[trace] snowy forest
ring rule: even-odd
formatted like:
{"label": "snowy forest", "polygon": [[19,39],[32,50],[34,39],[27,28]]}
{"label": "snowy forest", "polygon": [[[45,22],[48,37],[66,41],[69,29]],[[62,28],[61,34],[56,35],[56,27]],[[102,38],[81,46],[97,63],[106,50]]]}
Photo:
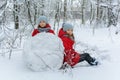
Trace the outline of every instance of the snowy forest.
{"label": "snowy forest", "polygon": [[[120,74],[120,35],[120,0],[0,0],[0,72],[0,80],[86,80],[90,79],[91,80],[120,80],[119,74]],[[31,71],[25,67],[23,59],[23,51],[27,52],[26,53],[31,51],[31,48],[37,46],[35,45],[28,47],[32,44],[29,40],[26,44],[25,42],[30,39],[35,41],[34,44],[37,44],[38,41],[34,39],[39,39],[36,37],[37,38],[31,39],[30,37],[34,29],[36,29],[38,25],[38,18],[41,16],[45,16],[47,17],[52,30],[54,30],[56,36],[58,35],[60,28],[61,28],[63,23],[71,23],[74,27],[74,31],[75,43],[74,47],[77,52],[82,53],[87,52],[94,57],[95,57],[100,61],[100,65],[92,67],[83,62],[77,65],[73,68],[68,67],[67,69],[63,70],[54,70],[52,69],[46,64],[47,67],[49,67],[50,71],[40,72]],[[52,47],[56,47],[52,45],[62,44],[60,43],[51,43],[53,38],[56,42],[60,40],[51,35],[50,34],[51,38],[46,35],[45,39],[43,39],[44,42],[48,37],[49,39],[49,43]],[[42,38],[43,33],[39,38]],[[61,51],[56,52],[61,54]],[[28,45],[27,48],[23,46]],[[62,62],[59,59],[58,62]],[[36,64],[40,65],[37,62],[36,63]],[[33,68],[38,68],[37,66]],[[41,50],[44,52],[44,49]],[[40,41],[38,42],[42,44]],[[59,55],[62,56],[64,55]],[[35,63],[34,61],[32,62]]]}

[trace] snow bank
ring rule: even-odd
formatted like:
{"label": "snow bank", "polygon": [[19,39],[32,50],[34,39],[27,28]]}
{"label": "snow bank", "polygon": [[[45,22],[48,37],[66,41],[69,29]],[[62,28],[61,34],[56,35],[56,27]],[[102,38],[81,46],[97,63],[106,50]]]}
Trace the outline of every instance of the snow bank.
{"label": "snow bank", "polygon": [[27,67],[33,70],[34,71],[43,71],[51,69],[59,69],[61,67],[63,59],[63,55],[64,49],[62,43],[62,41],[56,36],[50,33],[39,33],[41,34],[37,34],[36,36],[28,38],[24,44],[23,54],[23,58]]}

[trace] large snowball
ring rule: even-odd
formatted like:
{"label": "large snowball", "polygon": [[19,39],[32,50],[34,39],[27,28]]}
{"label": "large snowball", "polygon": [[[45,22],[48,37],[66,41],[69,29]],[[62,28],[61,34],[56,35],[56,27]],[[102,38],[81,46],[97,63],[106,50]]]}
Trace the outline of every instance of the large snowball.
{"label": "large snowball", "polygon": [[40,33],[33,37],[31,37],[28,39],[27,40],[24,45],[23,54],[24,52],[23,57],[25,62],[28,67],[29,68],[33,70],[34,71],[42,71],[52,69],[59,69],[61,67],[63,60],[63,54],[64,50],[63,48],[62,41],[56,36],[50,33]]}

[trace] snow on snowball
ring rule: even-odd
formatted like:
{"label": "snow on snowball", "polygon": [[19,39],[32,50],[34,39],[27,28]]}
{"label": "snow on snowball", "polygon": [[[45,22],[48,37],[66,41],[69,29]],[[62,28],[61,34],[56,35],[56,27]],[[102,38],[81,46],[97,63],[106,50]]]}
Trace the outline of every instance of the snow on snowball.
{"label": "snow on snowball", "polygon": [[23,51],[23,59],[28,68],[34,71],[42,71],[54,69],[55,71],[55,69],[59,69],[61,67],[63,60],[64,53],[63,55],[64,50],[62,42],[57,36],[50,33],[40,33],[33,37],[30,37],[25,41]]}

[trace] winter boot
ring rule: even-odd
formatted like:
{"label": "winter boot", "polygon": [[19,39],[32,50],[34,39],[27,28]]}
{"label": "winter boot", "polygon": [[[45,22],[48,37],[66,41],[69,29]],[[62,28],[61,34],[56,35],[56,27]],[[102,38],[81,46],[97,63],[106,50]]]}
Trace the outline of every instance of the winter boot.
{"label": "winter boot", "polygon": [[95,60],[89,63],[91,66],[97,66],[99,62],[94,58],[93,59]]}
{"label": "winter boot", "polygon": [[78,62],[87,61],[90,65],[95,66],[93,65],[98,65],[98,61],[94,58],[93,58],[87,53],[83,53],[85,54],[81,54],[80,57],[80,61]]}

